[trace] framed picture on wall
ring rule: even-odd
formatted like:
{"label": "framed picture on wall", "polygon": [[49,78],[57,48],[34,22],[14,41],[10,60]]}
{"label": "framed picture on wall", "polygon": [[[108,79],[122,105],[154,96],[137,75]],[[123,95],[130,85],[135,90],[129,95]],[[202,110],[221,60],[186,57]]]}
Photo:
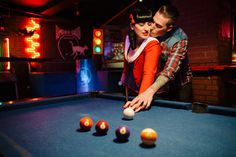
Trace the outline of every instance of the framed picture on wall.
{"label": "framed picture on wall", "polygon": [[121,27],[117,26],[107,26],[103,28],[104,30],[104,67],[107,68],[115,68],[115,69],[119,68],[123,68],[124,54],[124,45],[126,30]]}

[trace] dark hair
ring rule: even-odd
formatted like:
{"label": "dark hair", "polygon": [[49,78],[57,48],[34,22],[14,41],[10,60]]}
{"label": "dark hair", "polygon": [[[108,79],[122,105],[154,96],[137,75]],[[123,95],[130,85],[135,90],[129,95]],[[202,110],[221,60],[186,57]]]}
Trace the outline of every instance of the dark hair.
{"label": "dark hair", "polygon": [[179,13],[177,9],[177,8],[170,4],[168,5],[164,5],[159,8],[158,12],[164,16],[165,17],[170,18],[170,20],[167,24],[167,26],[174,25],[176,23],[178,16],[179,18]]}
{"label": "dark hair", "polygon": [[[146,22],[152,22],[153,20],[153,15],[151,10],[140,4],[140,5],[136,7],[132,10],[131,11],[129,17],[130,21],[130,25],[131,24]],[[134,31],[135,30],[129,30],[128,35],[130,43],[131,48],[134,50],[136,47],[136,35]]]}
{"label": "dark hair", "polygon": [[148,22],[153,21],[153,16],[152,11],[144,6],[139,6],[137,7],[132,10],[131,11],[129,16],[130,20],[130,24],[145,22]]}
{"label": "dark hair", "polygon": [[129,40],[130,42],[130,46],[133,51],[136,47],[136,36],[134,30],[132,30],[130,29],[128,33]]}

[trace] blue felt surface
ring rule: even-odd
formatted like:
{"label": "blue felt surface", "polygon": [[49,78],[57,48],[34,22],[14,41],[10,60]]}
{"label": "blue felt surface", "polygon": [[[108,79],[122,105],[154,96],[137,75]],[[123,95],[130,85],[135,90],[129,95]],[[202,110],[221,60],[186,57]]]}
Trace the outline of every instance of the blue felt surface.
{"label": "blue felt surface", "polygon": [[[84,98],[73,100],[62,102],[51,103],[47,105],[33,107],[24,109],[20,109],[0,112],[0,152],[7,157],[32,156],[37,157],[87,157],[91,156],[96,157],[109,157],[114,156],[119,157],[130,156],[141,157],[150,156],[173,157],[223,157],[231,157],[236,156],[236,118],[233,117],[207,113],[194,113],[189,110],[175,109],[157,106],[153,106],[150,110],[141,112],[136,114],[134,119],[130,121],[122,120],[122,109],[123,101],[117,100],[98,98]],[[110,128],[107,135],[103,136],[94,136],[95,128],[88,132],[82,132],[78,131],[79,127],[79,119],[86,115],[91,117],[95,123],[101,119],[107,120],[110,125]],[[155,147],[151,148],[145,148],[141,147],[140,132],[147,127],[152,128],[157,131],[159,136]],[[128,142],[124,143],[117,143],[113,141],[115,138],[115,129],[120,125],[126,125],[130,128],[131,134]]]}

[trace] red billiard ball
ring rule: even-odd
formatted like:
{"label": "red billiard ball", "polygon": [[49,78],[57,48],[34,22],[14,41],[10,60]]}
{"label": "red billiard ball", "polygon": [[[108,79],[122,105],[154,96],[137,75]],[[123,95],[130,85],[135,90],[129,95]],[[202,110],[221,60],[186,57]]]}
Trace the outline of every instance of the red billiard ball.
{"label": "red billiard ball", "polygon": [[144,145],[150,146],[154,145],[158,137],[158,135],[155,130],[154,130],[150,128],[145,128],[147,129],[142,130],[140,134],[141,139]]}
{"label": "red billiard ball", "polygon": [[92,127],[93,123],[92,119],[89,117],[84,117],[80,119],[80,129],[85,131],[89,131]]}
{"label": "red billiard ball", "polygon": [[129,130],[128,126],[122,125],[123,126],[119,126],[116,130],[115,133],[118,141],[127,141],[130,135],[130,128]]}
{"label": "red billiard ball", "polygon": [[107,121],[103,120],[99,120],[96,124],[95,128],[97,133],[100,134],[106,134],[109,129],[109,125]]}

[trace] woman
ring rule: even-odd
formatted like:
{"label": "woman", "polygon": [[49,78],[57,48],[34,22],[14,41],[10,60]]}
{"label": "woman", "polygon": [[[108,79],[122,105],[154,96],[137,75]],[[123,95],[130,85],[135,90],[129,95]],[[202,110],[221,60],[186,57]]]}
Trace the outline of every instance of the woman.
{"label": "woman", "polygon": [[121,80],[128,90],[126,90],[126,101],[127,99],[127,93],[134,95],[140,94],[146,90],[154,81],[157,70],[157,66],[158,62],[161,52],[161,48],[159,42],[156,38],[150,37],[150,30],[152,27],[153,22],[152,13],[149,9],[141,7],[137,7],[131,12],[130,17],[130,29],[125,42],[125,55],[124,68]]}

